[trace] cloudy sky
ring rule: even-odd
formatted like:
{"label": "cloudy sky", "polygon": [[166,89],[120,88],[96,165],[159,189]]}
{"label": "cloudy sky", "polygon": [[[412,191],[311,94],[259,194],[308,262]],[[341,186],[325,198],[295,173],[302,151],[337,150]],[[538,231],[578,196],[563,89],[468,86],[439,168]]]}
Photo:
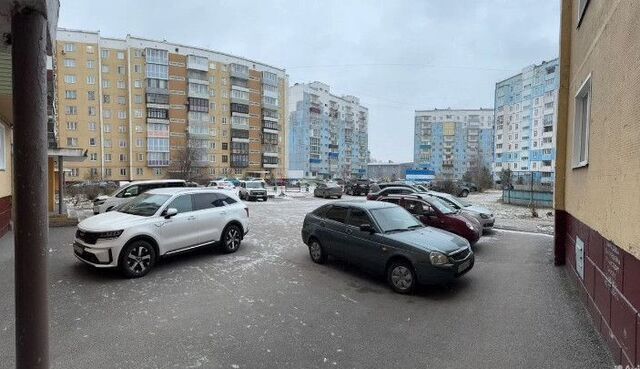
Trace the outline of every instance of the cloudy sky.
{"label": "cloudy sky", "polygon": [[370,111],[369,146],[372,157],[379,160],[411,161],[413,153],[413,110],[440,108],[468,108],[493,107],[494,83],[520,71],[525,66],[558,56],[559,0],[388,0],[382,1],[320,0],[183,0],[179,1],[117,0],[103,1],[61,0],[59,27],[98,31],[104,36],[121,38],[127,34],[209,48],[261,61],[287,70],[291,83],[319,80],[328,83],[335,94],[355,94]]}

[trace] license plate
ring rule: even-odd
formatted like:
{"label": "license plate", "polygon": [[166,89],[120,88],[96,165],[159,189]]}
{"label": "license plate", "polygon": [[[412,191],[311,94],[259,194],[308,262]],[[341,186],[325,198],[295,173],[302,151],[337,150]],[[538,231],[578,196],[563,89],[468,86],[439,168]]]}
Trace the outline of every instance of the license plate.
{"label": "license plate", "polygon": [[75,254],[82,254],[83,252],[83,247],[80,245],[76,243],[75,242],[73,246]]}
{"label": "license plate", "polygon": [[470,267],[471,261],[469,260],[464,262],[458,266],[458,271],[459,273],[464,271],[466,270]]}

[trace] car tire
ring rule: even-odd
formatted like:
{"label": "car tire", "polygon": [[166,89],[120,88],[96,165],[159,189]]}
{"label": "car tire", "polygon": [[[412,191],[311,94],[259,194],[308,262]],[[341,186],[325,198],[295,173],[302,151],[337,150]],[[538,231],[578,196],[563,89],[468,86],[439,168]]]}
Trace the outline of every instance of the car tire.
{"label": "car tire", "polygon": [[237,251],[240,246],[242,239],[242,232],[240,227],[234,224],[229,224],[224,230],[221,239],[222,248],[225,253],[232,253]]}
{"label": "car tire", "polygon": [[267,201],[268,197],[264,197],[263,200],[265,203]]}
{"label": "car tire", "polygon": [[412,293],[417,282],[417,277],[411,264],[405,261],[394,261],[389,266],[387,270],[387,280],[391,288],[396,292],[402,294],[408,294]]}
{"label": "car tire", "polygon": [[120,253],[118,265],[121,273],[128,278],[136,278],[143,277],[154,267],[157,257],[156,249],[148,242],[144,240],[137,240],[127,244],[121,251]]}
{"label": "car tire", "polygon": [[467,190],[463,190],[461,193],[461,197],[467,197],[469,193],[469,191]]}
{"label": "car tire", "polygon": [[338,195],[337,198],[337,199],[341,199],[342,195]]}
{"label": "car tire", "polygon": [[321,264],[326,263],[328,255],[318,240],[314,238],[309,240],[309,251],[311,259],[314,263]]}

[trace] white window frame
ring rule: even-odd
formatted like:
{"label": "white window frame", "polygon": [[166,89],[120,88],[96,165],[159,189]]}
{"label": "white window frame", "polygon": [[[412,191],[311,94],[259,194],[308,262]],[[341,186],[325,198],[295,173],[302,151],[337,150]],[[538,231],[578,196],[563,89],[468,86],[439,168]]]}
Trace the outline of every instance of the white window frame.
{"label": "white window frame", "polygon": [[[575,106],[575,110],[573,126],[573,150],[572,155],[573,169],[585,167],[588,165],[589,133],[591,116],[592,84],[592,77],[590,73],[582,83],[574,97]],[[585,111],[584,104],[586,104],[586,121],[583,116],[583,112]],[[584,156],[581,161],[580,155],[584,149]]]}

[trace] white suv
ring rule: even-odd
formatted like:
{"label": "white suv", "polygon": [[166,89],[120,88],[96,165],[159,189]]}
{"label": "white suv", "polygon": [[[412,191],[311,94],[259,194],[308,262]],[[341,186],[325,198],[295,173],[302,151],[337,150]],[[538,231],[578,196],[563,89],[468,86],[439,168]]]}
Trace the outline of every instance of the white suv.
{"label": "white suv", "polygon": [[226,253],[235,252],[249,229],[249,212],[247,206],[234,194],[224,190],[188,188],[162,188],[148,191],[138,196],[115,210],[88,218],[79,223],[73,247],[75,256],[83,262],[98,268],[118,267],[126,277],[141,277],[148,273],[160,256],[172,254],[207,245],[220,244]]}
{"label": "white suv", "polygon": [[149,181],[140,181],[129,183],[117,189],[114,193],[109,196],[98,196],[93,202],[93,206],[94,214],[104,213],[113,209],[122,204],[127,202],[136,196],[145,192],[156,188],[175,187],[186,187],[187,185],[184,180],[151,180]]}

